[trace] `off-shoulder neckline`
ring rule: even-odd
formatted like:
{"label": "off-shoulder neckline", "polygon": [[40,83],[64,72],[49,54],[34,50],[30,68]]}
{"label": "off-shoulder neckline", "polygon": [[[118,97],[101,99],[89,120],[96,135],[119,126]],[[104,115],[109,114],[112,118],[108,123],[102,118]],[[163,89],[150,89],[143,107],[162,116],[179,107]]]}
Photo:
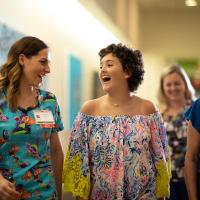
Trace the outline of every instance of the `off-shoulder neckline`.
{"label": "off-shoulder neckline", "polygon": [[149,115],[144,115],[140,114],[132,115],[123,114],[113,115],[92,115],[81,112],[79,112],[80,115],[91,118],[148,118],[146,119],[151,118],[156,116],[160,116],[161,115],[159,111],[156,111],[156,112],[148,114]]}

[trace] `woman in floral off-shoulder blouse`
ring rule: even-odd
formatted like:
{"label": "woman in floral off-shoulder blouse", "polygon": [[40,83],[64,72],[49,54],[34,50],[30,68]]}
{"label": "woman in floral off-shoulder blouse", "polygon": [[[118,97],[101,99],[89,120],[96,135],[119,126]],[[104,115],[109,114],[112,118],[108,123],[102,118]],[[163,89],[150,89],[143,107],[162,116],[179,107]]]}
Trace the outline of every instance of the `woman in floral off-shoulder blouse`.
{"label": "woman in floral off-shoulder blouse", "polygon": [[142,56],[139,50],[133,50],[121,44],[112,44],[99,51],[100,59],[100,69],[99,76],[103,89],[107,94],[99,98],[85,102],[72,127],[70,142],[65,160],[63,177],[64,185],[64,191],[72,193],[77,199],[104,200],[150,200],[163,199],[169,195],[169,181],[170,177],[166,135],[161,116],[150,101],[138,97],[130,93],[137,89],[143,79],[144,71],[143,67]]}

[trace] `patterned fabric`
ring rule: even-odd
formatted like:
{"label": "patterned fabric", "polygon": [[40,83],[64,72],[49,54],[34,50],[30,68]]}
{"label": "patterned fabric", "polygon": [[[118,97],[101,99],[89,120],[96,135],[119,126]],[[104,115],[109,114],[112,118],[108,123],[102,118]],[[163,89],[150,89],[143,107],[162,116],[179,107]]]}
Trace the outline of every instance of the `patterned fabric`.
{"label": "patterned fabric", "polygon": [[171,116],[169,115],[165,112],[161,115],[163,115],[164,123],[166,130],[168,138],[168,141],[170,149],[172,177],[172,181],[174,181],[183,180],[184,176],[183,171],[185,154],[186,152],[186,147],[187,127],[187,121],[184,116],[185,112],[185,110],[189,107],[186,107],[180,112],[175,116]]}
{"label": "patterned fabric", "polygon": [[160,197],[169,196],[169,184],[170,174],[169,172],[167,147],[165,129],[159,113],[155,113],[147,116],[138,115],[133,117],[123,115],[114,117],[108,116],[91,116],[79,113],[75,121],[72,129],[70,142],[64,165],[64,170],[63,179],[65,192],[71,192],[75,196],[79,196],[85,199],[96,200],[154,200]]}
{"label": "patterned fabric", "polygon": [[[0,164],[0,173],[7,179],[15,183],[16,188],[22,195],[21,200],[53,200],[57,199],[55,181],[54,181],[52,165],[50,158],[49,139],[51,135],[63,129],[63,125],[60,116],[60,111],[55,96],[51,93],[39,90],[38,105],[27,109],[18,108],[15,112],[11,112],[6,101],[4,92],[0,92]],[[47,127],[43,128],[39,125],[35,123],[33,111],[35,110],[50,110],[53,115],[55,123],[55,127]]]}

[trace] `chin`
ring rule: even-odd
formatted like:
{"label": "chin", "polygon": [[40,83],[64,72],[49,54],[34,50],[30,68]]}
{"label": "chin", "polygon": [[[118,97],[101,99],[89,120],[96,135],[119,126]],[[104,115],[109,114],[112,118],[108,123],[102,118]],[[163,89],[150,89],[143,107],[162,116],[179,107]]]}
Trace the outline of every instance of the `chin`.
{"label": "chin", "polygon": [[42,84],[41,83],[41,82],[37,83],[34,83],[33,85],[35,86],[33,87],[40,88]]}
{"label": "chin", "polygon": [[111,89],[107,87],[102,87],[103,91],[107,93],[108,93]]}

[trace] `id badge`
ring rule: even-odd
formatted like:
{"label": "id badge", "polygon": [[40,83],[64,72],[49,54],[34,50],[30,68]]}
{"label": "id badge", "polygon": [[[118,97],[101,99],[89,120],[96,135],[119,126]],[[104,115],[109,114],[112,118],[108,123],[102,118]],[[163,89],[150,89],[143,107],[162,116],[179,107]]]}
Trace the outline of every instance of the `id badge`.
{"label": "id badge", "polygon": [[47,125],[53,125],[55,124],[52,112],[48,110],[36,110],[38,111],[34,111],[34,115],[36,124]]}

